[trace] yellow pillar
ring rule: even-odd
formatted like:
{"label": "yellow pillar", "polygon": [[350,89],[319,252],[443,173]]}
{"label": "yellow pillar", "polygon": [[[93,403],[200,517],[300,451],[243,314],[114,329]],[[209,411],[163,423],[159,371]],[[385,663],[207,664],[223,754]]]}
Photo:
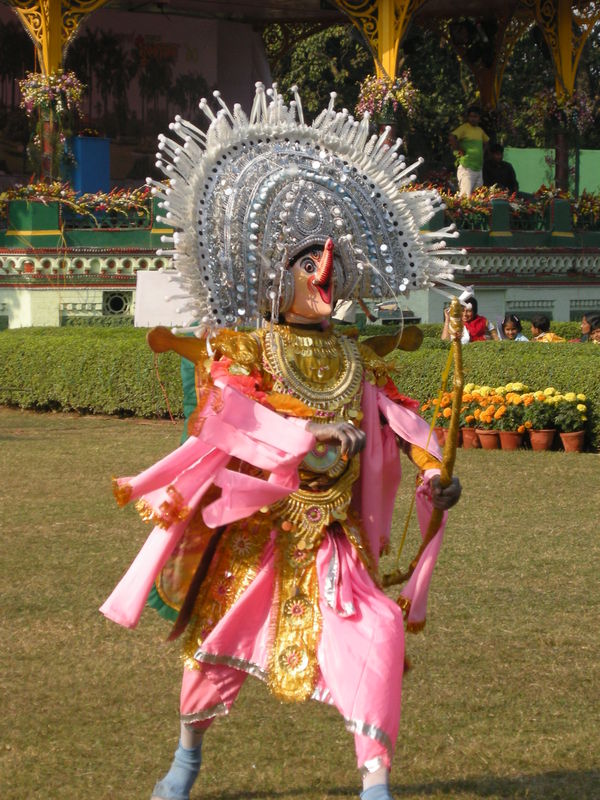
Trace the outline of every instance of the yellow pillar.
{"label": "yellow pillar", "polygon": [[24,26],[34,42],[42,72],[48,75],[62,68],[63,51],[82,21],[88,14],[104,5],[108,0],[73,0],[66,2],[59,0],[9,0],[10,4],[14,7]]}
{"label": "yellow pillar", "polygon": [[558,95],[571,95],[575,88],[575,82],[580,59],[583,48],[596,23],[600,20],[600,8],[596,2],[590,2],[586,5],[581,4],[575,5],[569,0],[521,0],[521,4],[529,10],[542,31],[552,56],[554,64],[556,81],[556,90]]}
{"label": "yellow pillar", "polygon": [[416,11],[424,4],[427,0],[334,0],[336,6],[346,13],[354,25],[360,30],[371,50],[375,61],[376,71],[379,76],[396,77],[396,69],[399,46]]}

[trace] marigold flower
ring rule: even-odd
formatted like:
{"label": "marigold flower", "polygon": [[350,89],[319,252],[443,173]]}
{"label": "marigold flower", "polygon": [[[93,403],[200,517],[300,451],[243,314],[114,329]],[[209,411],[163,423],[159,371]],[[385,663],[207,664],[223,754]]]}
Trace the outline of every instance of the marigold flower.
{"label": "marigold flower", "polygon": [[578,403],[576,407],[580,412],[584,412],[587,411],[587,406],[581,403],[579,405]]}
{"label": "marigold flower", "polygon": [[553,395],[557,392],[556,391],[554,387],[548,387],[543,391],[544,395],[549,396]]}
{"label": "marigold flower", "polygon": [[575,393],[573,392],[568,392],[564,395],[564,399],[570,402],[574,402],[577,398]]}
{"label": "marigold flower", "polygon": [[474,411],[473,415],[475,419],[479,419],[482,413],[480,408],[476,408]]}
{"label": "marigold flower", "polygon": [[530,429],[532,428],[532,422],[528,420],[524,424],[525,428]]}
{"label": "marigold flower", "polygon": [[498,420],[504,415],[506,411],[506,407],[505,405],[501,405],[498,409],[494,415],[494,419]]}
{"label": "marigold flower", "polygon": [[518,426],[517,431],[517,432],[522,433],[524,433],[526,429],[525,425],[522,424]]}
{"label": "marigold flower", "polygon": [[473,422],[476,418],[475,415],[471,414],[465,417],[465,422],[469,423]]}
{"label": "marigold flower", "polygon": [[576,395],[576,399],[577,399],[581,401],[585,401],[587,399],[585,394],[580,393]]}
{"label": "marigold flower", "polygon": [[444,408],[443,415],[443,417],[447,419],[451,417],[452,413],[452,409],[448,407],[446,408]]}

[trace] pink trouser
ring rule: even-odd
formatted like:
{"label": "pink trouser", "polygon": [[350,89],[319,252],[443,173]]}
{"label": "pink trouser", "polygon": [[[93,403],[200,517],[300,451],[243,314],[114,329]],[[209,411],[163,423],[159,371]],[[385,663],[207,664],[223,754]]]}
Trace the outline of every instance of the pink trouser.
{"label": "pink trouser", "polygon": [[[381,766],[390,767],[400,719],[400,704],[404,657],[404,626],[401,609],[376,586],[346,540],[336,536],[327,536],[317,556],[320,587],[321,636],[317,654],[320,676],[313,697],[338,708],[349,731],[354,733],[358,767],[371,772]],[[266,679],[267,654],[259,648],[252,654],[234,646],[244,638],[264,640],[263,632],[268,631],[272,593],[263,591],[263,583],[273,584],[268,566],[272,564],[271,551],[267,551],[262,571],[238,602],[236,612],[244,607],[244,636],[240,636],[240,628],[230,629],[226,617],[205,641],[197,655],[201,662],[198,669],[184,670],[180,705],[182,723],[206,729],[214,717],[228,713],[233,704],[248,673]],[[339,584],[333,596],[325,583],[326,569],[333,561],[339,567]],[[239,658],[241,670],[231,663]]]}
{"label": "pink trouser", "polygon": [[[206,672],[210,673],[215,667],[211,666],[207,669],[193,670],[184,669],[181,693],[181,721],[197,730],[206,730],[218,715],[229,712],[243,684],[247,677],[247,673],[227,666],[218,666],[220,691],[216,689]],[[382,765],[391,768],[391,755],[385,746],[378,741],[355,732],[355,747],[358,767],[363,771],[370,771],[370,764],[374,770]],[[186,714],[183,705],[185,699],[186,709],[195,708],[196,712]]]}

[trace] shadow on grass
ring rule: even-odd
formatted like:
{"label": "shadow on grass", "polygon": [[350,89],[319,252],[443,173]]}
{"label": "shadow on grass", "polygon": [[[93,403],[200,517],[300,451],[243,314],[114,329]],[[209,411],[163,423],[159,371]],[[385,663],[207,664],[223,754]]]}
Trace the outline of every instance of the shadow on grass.
{"label": "shadow on grass", "polygon": [[[445,781],[437,781],[408,785],[391,784],[392,792],[397,800],[433,797],[459,799],[463,796],[512,800],[599,800],[600,770],[584,770],[582,771],[555,771],[514,777],[484,776]],[[209,800],[268,800],[283,797],[301,797],[314,796],[315,790],[304,787],[288,788],[284,790],[270,792],[266,795],[264,790],[253,792],[220,792],[203,791],[202,798]],[[319,795],[323,797],[359,797],[359,787],[353,785],[346,787],[319,787]]]}

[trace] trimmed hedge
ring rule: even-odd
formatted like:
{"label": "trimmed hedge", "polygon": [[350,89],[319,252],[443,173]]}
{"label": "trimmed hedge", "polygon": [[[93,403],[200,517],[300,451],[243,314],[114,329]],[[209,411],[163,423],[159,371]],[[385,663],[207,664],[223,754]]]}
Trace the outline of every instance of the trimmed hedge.
{"label": "trimmed hedge", "polygon": [[[145,329],[67,327],[6,330],[0,334],[0,404],[43,410],[57,410],[145,417],[168,416],[165,400],[155,373],[154,355],[145,342]],[[171,352],[160,356],[158,360],[159,371],[174,415],[182,416],[182,393],[179,371],[180,358]]]}
{"label": "trimmed hedge", "polygon": [[[169,412],[155,372],[154,358],[145,341],[145,330],[126,328],[36,328],[0,331],[0,404],[40,410],[57,410],[145,417],[167,417]],[[560,392],[573,391],[586,393],[590,403],[589,442],[596,450],[600,448],[600,346],[574,343],[556,344],[531,344],[507,342],[471,343],[464,348],[465,381],[496,386],[511,381],[522,381],[533,390],[553,386]],[[396,352],[390,357],[394,363],[398,384],[402,391],[422,401],[438,393],[441,372],[447,356],[448,345],[436,338],[426,338],[421,348],[414,353]],[[183,416],[179,357],[171,352],[158,357],[159,374],[168,396],[172,414]]]}

